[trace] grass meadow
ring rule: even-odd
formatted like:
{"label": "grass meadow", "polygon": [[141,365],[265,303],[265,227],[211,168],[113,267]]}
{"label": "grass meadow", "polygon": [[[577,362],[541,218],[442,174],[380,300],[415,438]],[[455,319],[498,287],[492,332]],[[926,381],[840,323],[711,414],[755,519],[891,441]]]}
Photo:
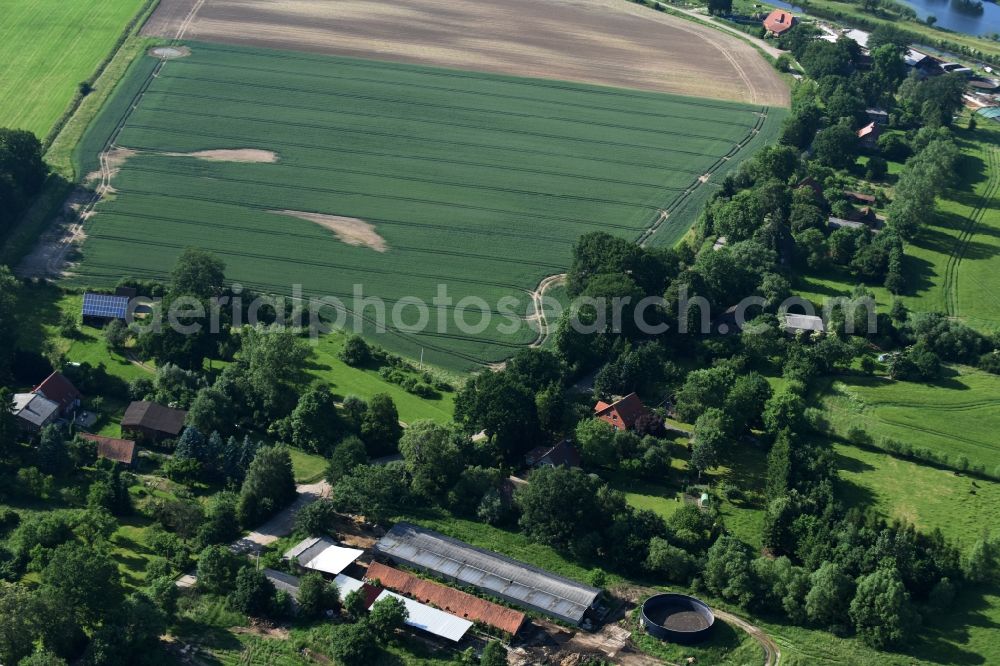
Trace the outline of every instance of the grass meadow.
{"label": "grass meadow", "polygon": [[1000,524],[1000,483],[973,478],[951,471],[897,458],[881,452],[844,444],[835,444],[841,482],[837,492],[848,504],[863,507],[871,506],[887,519],[905,520],[926,533],[938,528],[951,541],[961,547],[968,547],[987,530]]}
{"label": "grass meadow", "polygon": [[76,94],[79,83],[89,78],[108,53],[123,29],[144,4],[143,0],[116,0],[112,2],[94,2],[90,0],[0,0],[0,63],[0,90],[6,91],[0,98],[0,126],[28,130],[43,139]]}
{"label": "grass meadow", "polygon": [[[80,145],[77,173],[91,173],[108,138],[134,152],[113,180],[115,194],[97,208],[73,280],[79,284],[111,284],[123,275],[164,276],[183,247],[195,245],[215,251],[226,263],[229,278],[269,293],[289,295],[298,283],[306,295],[337,296],[349,306],[357,283],[365,295],[382,297],[390,310],[408,296],[431,300],[443,282],[455,305],[464,297],[483,297],[493,310],[504,295],[519,299],[510,311],[522,318],[530,306],[529,293],[543,277],[566,271],[573,242],[581,233],[600,230],[636,240],[665,212],[671,213],[650,238],[650,242],[674,242],[686,232],[710,186],[698,187],[705,173],[715,181],[770,137],[785,112],[716,101],[591,86],[351,59],[193,43],[191,56],[166,62],[153,78],[151,57],[137,61]],[[458,370],[503,359],[538,336],[527,325],[512,333],[498,329],[499,316],[483,332],[462,334],[453,326],[416,335],[397,327],[377,337],[392,350]],[[294,211],[351,218],[368,223],[384,244],[384,251],[346,243],[321,225],[275,211]],[[253,148],[277,153],[276,163],[220,162],[191,158],[189,152]],[[376,310],[364,307],[361,317],[371,319]],[[456,305],[442,307],[450,322]],[[466,320],[480,320],[475,306]],[[407,324],[417,318],[403,310]]]}
{"label": "grass meadow", "polygon": [[821,400],[832,432],[839,437],[855,439],[861,431],[869,443],[882,447],[885,439],[891,439],[946,455],[950,466],[954,466],[963,455],[972,466],[981,465],[991,474],[1000,463],[1000,407],[1000,376],[961,366],[949,367],[951,375],[933,384],[893,381],[880,377],[849,376],[835,380]]}

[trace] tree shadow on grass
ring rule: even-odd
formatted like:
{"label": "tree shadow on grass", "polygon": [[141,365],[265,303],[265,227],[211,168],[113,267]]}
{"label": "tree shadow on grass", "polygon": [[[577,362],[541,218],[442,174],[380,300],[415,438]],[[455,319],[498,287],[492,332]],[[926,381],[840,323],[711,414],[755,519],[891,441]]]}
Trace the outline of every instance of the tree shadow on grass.
{"label": "tree shadow on grass", "polygon": [[925,259],[904,252],[903,267],[905,278],[905,292],[910,295],[915,295],[932,289],[935,285],[932,279],[936,274],[932,263]]}
{"label": "tree shadow on grass", "polygon": [[988,614],[991,607],[985,595],[1000,595],[1000,585],[995,584],[967,588],[960,592],[948,610],[925,617],[922,629],[906,647],[906,654],[936,663],[962,665],[974,665],[990,663],[987,656],[968,650],[971,627],[1000,633],[1000,622]]}
{"label": "tree shadow on grass", "polygon": [[835,454],[835,460],[838,469],[854,473],[861,473],[876,469],[874,466],[862,460],[846,455],[838,451]]}

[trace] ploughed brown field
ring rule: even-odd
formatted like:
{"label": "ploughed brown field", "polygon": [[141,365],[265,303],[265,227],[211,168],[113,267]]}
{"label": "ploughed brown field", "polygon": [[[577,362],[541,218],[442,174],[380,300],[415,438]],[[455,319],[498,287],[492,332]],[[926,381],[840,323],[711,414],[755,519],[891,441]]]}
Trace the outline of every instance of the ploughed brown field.
{"label": "ploughed brown field", "polygon": [[163,0],[143,30],[144,34],[315,52],[588,83],[738,101],[769,106],[788,106],[788,88],[775,71],[749,44],[712,28],[618,0],[306,0]]}

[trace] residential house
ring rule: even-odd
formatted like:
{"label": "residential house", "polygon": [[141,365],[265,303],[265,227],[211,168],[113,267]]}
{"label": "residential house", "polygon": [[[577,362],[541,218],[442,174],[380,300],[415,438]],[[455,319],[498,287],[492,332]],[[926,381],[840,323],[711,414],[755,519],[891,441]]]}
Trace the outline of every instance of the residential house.
{"label": "residential house", "polygon": [[121,428],[123,432],[148,441],[156,442],[164,439],[177,437],[183,429],[187,413],[186,411],[163,406],[156,403],[145,401],[137,401],[130,404],[126,411],[121,423]]}
{"label": "residential house", "polygon": [[860,129],[856,133],[861,145],[864,149],[871,150],[875,149],[877,145],[877,141],[881,133],[881,126],[872,121]]}
{"label": "residential house", "polygon": [[608,423],[618,430],[633,430],[636,420],[648,412],[637,394],[633,392],[613,403],[607,403],[603,401],[598,401],[594,408],[595,417]]}
{"label": "residential house", "polygon": [[81,437],[96,444],[97,457],[119,463],[129,468],[134,468],[138,451],[135,441],[108,437],[86,433],[81,433]]}
{"label": "residential house", "polygon": [[529,466],[536,468],[547,466],[552,467],[557,467],[561,466],[573,468],[581,467],[581,458],[579,452],[567,438],[552,446],[542,446],[533,448],[526,456],[526,461]]}
{"label": "residential house", "polygon": [[61,416],[70,416],[80,405],[83,396],[65,376],[58,372],[53,372],[43,382],[33,389],[33,393],[41,395],[59,405],[59,412]]}
{"label": "residential house", "polygon": [[797,18],[789,12],[777,9],[768,14],[762,22],[764,28],[773,35],[780,36],[793,27],[797,20]]}

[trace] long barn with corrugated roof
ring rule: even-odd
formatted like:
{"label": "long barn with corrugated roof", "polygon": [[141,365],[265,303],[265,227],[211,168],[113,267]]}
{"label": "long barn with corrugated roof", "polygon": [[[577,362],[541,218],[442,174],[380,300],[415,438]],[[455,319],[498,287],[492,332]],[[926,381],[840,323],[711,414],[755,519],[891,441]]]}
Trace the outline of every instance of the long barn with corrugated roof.
{"label": "long barn with corrugated roof", "polygon": [[580,624],[588,610],[595,606],[601,590],[560,576],[409,523],[398,523],[375,546],[376,554],[418,570],[431,572],[443,578],[476,587],[491,595],[574,624]]}

